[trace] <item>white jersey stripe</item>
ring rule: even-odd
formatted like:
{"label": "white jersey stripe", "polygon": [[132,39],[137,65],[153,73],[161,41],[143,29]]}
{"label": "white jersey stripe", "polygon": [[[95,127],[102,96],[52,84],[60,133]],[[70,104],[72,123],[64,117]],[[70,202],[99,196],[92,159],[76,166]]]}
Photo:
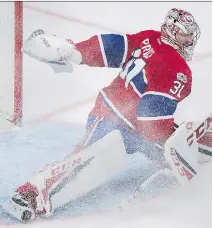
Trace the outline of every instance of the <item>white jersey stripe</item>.
{"label": "white jersey stripe", "polygon": [[120,67],[121,69],[126,60],[128,48],[128,44],[126,35],[125,34],[123,35],[124,41],[124,53],[122,61],[120,65]]}
{"label": "white jersey stripe", "polygon": [[135,130],[135,127],[131,124],[132,123],[128,121],[117,109],[113,104],[107,97],[103,90],[100,91],[102,92],[100,92],[105,100],[112,109],[125,123],[130,127]]}
{"label": "white jersey stripe", "polygon": [[104,117],[100,118],[101,117],[97,116],[93,123],[86,133],[83,139],[80,144],[82,146],[86,146],[89,141],[93,135],[94,132],[99,123],[104,119]]}
{"label": "white jersey stripe", "polygon": [[147,85],[148,81],[146,77],[146,74],[145,69],[142,69],[144,82],[145,82]]}
{"label": "white jersey stripe", "polygon": [[143,93],[142,97],[147,95],[150,94],[163,96],[169,98],[173,100],[178,100],[176,98],[168,94],[160,92],[151,91]]}
{"label": "white jersey stripe", "polygon": [[150,117],[137,117],[138,120],[143,121],[149,121],[156,120],[171,119],[175,117],[172,115],[167,115],[169,116],[164,116]]}
{"label": "white jersey stripe", "polygon": [[102,35],[98,35],[98,38],[100,46],[103,59],[105,67],[108,67],[108,62],[106,56],[106,54],[104,48],[103,42],[101,36]]}

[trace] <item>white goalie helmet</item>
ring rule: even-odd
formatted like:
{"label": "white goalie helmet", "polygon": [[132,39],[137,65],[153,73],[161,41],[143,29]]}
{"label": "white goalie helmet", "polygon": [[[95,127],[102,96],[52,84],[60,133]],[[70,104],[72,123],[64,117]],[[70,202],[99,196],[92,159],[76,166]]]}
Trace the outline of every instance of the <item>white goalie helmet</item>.
{"label": "white goalie helmet", "polygon": [[188,12],[183,10],[174,8],[170,10],[167,14],[164,22],[161,27],[161,41],[170,45],[176,49],[184,59],[188,61],[192,59],[194,48],[200,36],[200,29],[198,25],[195,21],[193,16]]}

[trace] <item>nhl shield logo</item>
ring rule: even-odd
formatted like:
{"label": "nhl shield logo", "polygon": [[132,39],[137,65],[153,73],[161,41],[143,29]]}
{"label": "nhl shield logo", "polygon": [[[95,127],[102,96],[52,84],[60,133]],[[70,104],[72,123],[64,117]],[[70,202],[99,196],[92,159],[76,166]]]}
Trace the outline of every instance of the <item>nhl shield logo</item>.
{"label": "nhl shield logo", "polygon": [[185,75],[182,73],[177,73],[177,78],[178,80],[183,82],[186,83],[187,83],[187,79],[186,75]]}

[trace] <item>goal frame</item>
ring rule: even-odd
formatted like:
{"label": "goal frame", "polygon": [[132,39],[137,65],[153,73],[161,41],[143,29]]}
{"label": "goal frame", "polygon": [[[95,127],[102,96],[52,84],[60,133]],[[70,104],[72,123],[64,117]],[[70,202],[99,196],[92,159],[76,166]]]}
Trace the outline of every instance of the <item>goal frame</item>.
{"label": "goal frame", "polygon": [[0,73],[0,111],[1,118],[5,119],[10,122],[16,125],[20,125],[22,123],[23,111],[22,112],[23,106],[23,57],[21,49],[23,42],[23,1],[15,1],[13,2],[0,2],[1,11],[0,20],[0,28],[2,29],[0,37],[1,44],[3,45],[1,54],[2,54],[0,61],[1,66]]}
{"label": "goal frame", "polygon": [[21,49],[23,44],[23,2],[21,2],[15,1],[14,3],[13,1],[14,7],[14,15],[15,13],[14,28],[15,38],[14,43],[15,47],[14,60],[14,113],[13,118],[11,122],[17,125],[17,124],[21,124],[23,115],[22,110],[23,104],[22,106],[23,96],[23,68],[23,58]]}

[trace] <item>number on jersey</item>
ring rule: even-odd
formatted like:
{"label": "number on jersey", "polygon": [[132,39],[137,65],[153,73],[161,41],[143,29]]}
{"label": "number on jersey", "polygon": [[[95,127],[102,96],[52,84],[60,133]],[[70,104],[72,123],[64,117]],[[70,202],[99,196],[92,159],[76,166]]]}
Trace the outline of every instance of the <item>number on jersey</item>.
{"label": "number on jersey", "polygon": [[181,92],[183,89],[185,85],[183,84],[179,81],[176,80],[172,83],[174,83],[173,86],[174,87],[170,89],[170,92],[175,95],[179,98],[181,97]]}

